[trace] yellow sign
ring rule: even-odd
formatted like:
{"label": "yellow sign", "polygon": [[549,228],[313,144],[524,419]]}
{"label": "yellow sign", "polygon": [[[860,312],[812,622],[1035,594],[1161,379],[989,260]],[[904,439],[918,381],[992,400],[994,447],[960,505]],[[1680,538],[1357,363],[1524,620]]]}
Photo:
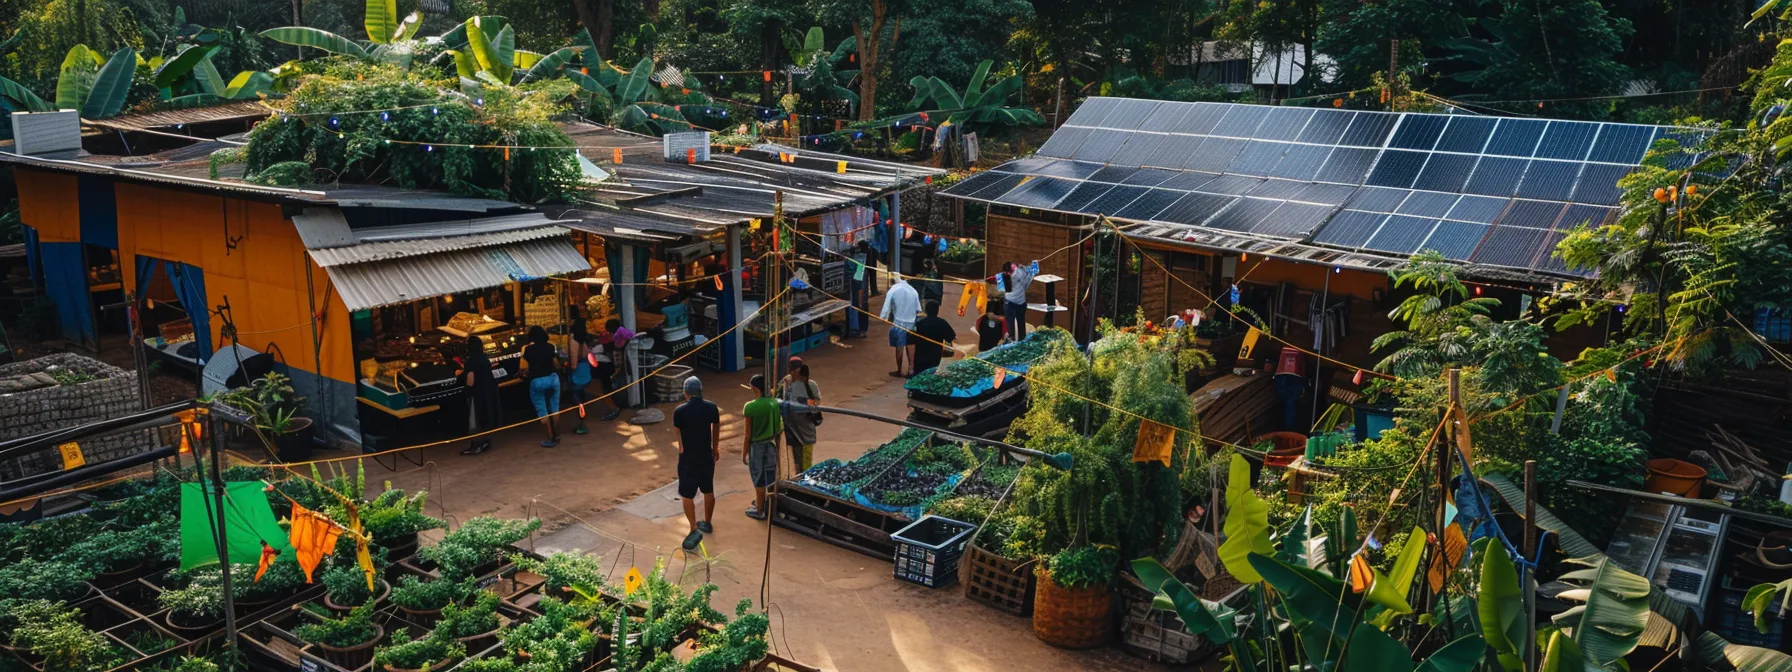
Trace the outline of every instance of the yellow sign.
{"label": "yellow sign", "polygon": [[638,569],[632,567],[625,576],[624,580],[625,596],[630,595],[641,587],[644,580]]}
{"label": "yellow sign", "polygon": [[847,171],[848,161],[837,161],[837,173],[841,174],[845,174]]}
{"label": "yellow sign", "polygon": [[68,442],[58,445],[58,449],[60,452],[64,470],[71,470],[86,465],[84,454],[77,442]]}
{"label": "yellow sign", "polygon": [[1238,359],[1250,359],[1262,333],[1255,327],[1251,327],[1244,339],[1238,355]]}
{"label": "yellow sign", "polygon": [[1132,460],[1136,463],[1157,461],[1166,466],[1170,466],[1175,436],[1173,429],[1169,426],[1147,419],[1141,419]]}

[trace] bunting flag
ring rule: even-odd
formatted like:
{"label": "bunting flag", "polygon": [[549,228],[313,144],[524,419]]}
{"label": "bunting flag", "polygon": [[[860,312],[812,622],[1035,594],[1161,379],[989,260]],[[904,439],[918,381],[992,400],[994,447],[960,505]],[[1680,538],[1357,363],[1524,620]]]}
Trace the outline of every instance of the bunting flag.
{"label": "bunting flag", "polygon": [[296,557],[307,578],[307,583],[312,583],[314,570],[324,557],[332,553],[344,528],[321,513],[307,509],[295,501],[292,506],[290,542],[296,553]]}
{"label": "bunting flag", "polygon": [[356,541],[357,549],[357,564],[364,572],[368,588],[370,592],[375,590],[375,571],[370,555],[368,538],[364,531],[357,509],[351,505],[349,509],[349,532]]}
{"label": "bunting flag", "polygon": [[265,542],[262,542],[262,549],[261,556],[257,571],[254,578],[254,582],[259,582],[278,557],[279,553]]}
{"label": "bunting flag", "polygon": [[1359,552],[1352,556],[1349,562],[1349,581],[1353,593],[1361,593],[1369,589],[1373,582],[1373,569],[1369,564],[1363,552]]}
{"label": "bunting flag", "polygon": [[962,285],[963,289],[957,308],[957,314],[961,317],[965,315],[971,301],[975,300],[977,308],[977,315],[981,316],[985,313],[987,305],[988,288],[986,284],[974,282]]}
{"label": "bunting flag", "polygon": [[1172,427],[1147,419],[1141,419],[1132,461],[1136,463],[1159,461],[1166,467],[1171,464],[1175,434]]}
{"label": "bunting flag", "polygon": [[1428,583],[1433,593],[1440,592],[1448,574],[1461,564],[1468,545],[1467,540],[1458,524],[1452,523],[1446,526],[1442,544],[1442,553],[1433,553],[1427,573]]}

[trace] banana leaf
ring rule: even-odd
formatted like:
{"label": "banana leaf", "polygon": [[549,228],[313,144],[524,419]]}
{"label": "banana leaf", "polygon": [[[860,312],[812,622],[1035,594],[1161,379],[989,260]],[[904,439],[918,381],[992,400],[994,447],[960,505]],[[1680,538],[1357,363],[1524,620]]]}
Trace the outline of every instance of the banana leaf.
{"label": "banana leaf", "polygon": [[507,24],[499,28],[483,21],[484,17],[475,17],[468,22],[466,32],[468,48],[481,70],[489,72],[504,82],[509,83],[513,66],[514,36]]}
{"label": "banana leaf", "polygon": [[515,34],[512,26],[506,25],[498,33],[492,45],[495,51],[496,63],[497,67],[491,71],[506,83],[511,82],[515,67]]}
{"label": "banana leaf", "polygon": [[212,47],[184,46],[172,59],[166,60],[154,73],[154,84],[158,87],[171,87],[175,81],[191,72],[211,55],[216,48]]}
{"label": "banana leaf", "polygon": [[571,43],[572,47],[578,50],[580,64],[588,67],[595,64],[600,64],[604,61],[597,52],[595,42],[587,28],[581,27],[579,31],[574,35]]}
{"label": "banana leaf", "polygon": [[212,62],[208,58],[201,61],[195,68],[195,77],[199,82],[205,93],[221,96],[226,85],[221,75]]}
{"label": "banana leaf", "polygon": [[421,27],[424,17],[421,11],[413,11],[402,20],[397,28],[392,43],[409,41],[415,38],[417,32]]}
{"label": "banana leaf", "polygon": [[1289,565],[1267,555],[1252,553],[1247,558],[1261,577],[1283,595],[1284,603],[1291,612],[1308,622],[1321,634],[1328,634],[1339,642],[1348,641],[1359,622],[1358,616],[1361,612],[1361,602],[1343,582],[1314,570]]}
{"label": "banana leaf", "polygon": [[30,112],[49,112],[58,110],[56,106],[38,96],[22,85],[8,78],[0,77],[0,97],[8,101],[13,105],[21,107]]}
{"label": "banana leaf", "polygon": [[[519,62],[519,66],[528,68],[522,78],[523,82],[551,79],[562,71],[570,60],[577,55],[578,50],[572,47],[566,47],[542,56],[535,62],[528,66],[524,66]],[[526,52],[518,51],[519,55]]]}
{"label": "banana leaf", "polygon": [[1279,540],[1280,546],[1275,554],[1278,559],[1295,566],[1311,567],[1315,565],[1314,559],[1310,557],[1309,540],[1313,538],[1312,509],[1309,505],[1281,536]]}
{"label": "banana leaf", "polygon": [[370,56],[373,60],[402,69],[408,70],[413,59],[414,51],[412,44],[407,42],[400,42],[383,45],[375,45],[370,52]]}
{"label": "banana leaf", "polygon": [[1648,622],[1651,585],[1647,579],[1627,571],[1608,561],[1601,561],[1594,568],[1563,574],[1562,580],[1592,580],[1586,604],[1554,617],[1559,626],[1572,623],[1573,637],[1588,670],[1607,670],[1619,665],[1625,655],[1635,649]]}
{"label": "banana leaf", "polygon": [[445,50],[445,53],[452,56],[458,76],[462,79],[469,80],[474,79],[479,71],[478,65],[470,54],[464,50]]}
{"label": "banana leaf", "polygon": [[449,49],[466,49],[469,45],[467,30],[474,20],[478,20],[483,29],[488,30],[493,35],[509,22],[505,17],[494,15],[483,15],[470,18],[451,29],[437,38],[443,47]]}
{"label": "banana leaf", "polygon": [[500,79],[489,71],[481,70],[476,73],[474,78],[482,84],[486,85],[502,87],[507,86],[507,82]]}
{"label": "banana leaf", "polygon": [[1415,527],[1409,535],[1404,547],[1398,556],[1391,575],[1382,575],[1378,569],[1374,571],[1375,578],[1365,598],[1370,602],[1386,607],[1395,613],[1404,614],[1412,613],[1413,609],[1406,600],[1424,551],[1426,536],[1424,531]]}
{"label": "banana leaf", "polygon": [[1133,569],[1147,589],[1168,600],[1191,634],[1204,637],[1216,645],[1225,646],[1236,637],[1236,612],[1226,605],[1201,599],[1154,558],[1144,558],[1133,561]]}
{"label": "banana leaf", "polygon": [[[1558,538],[1558,546],[1570,557],[1585,560],[1595,560],[1603,557],[1603,553],[1596,547],[1539,504],[1537,508],[1537,520],[1533,522],[1540,528],[1555,533]],[[1496,474],[1485,474],[1480,476],[1479,480],[1490,485],[1509,506],[1522,513],[1524,506],[1523,488],[1502,475]]]}
{"label": "banana leaf", "polygon": [[974,105],[967,101],[966,107],[1000,107],[1006,104],[1008,98],[1021,91],[1025,83],[1020,75],[1014,75],[1003,79],[992,86],[980,96],[979,104]]}
{"label": "banana leaf", "polygon": [[649,86],[654,62],[650,56],[639,61],[629,75],[616,85],[618,88],[616,97],[618,104],[632,104],[640,102],[645,99]]}
{"label": "banana leaf", "polygon": [[[1349,638],[1349,645],[1340,652],[1346,655],[1341,667],[1342,672],[1410,672],[1414,669],[1410,650],[1403,644],[1369,624],[1361,623],[1356,626]],[[1316,661],[1312,661],[1318,667],[1325,669]]]}
{"label": "banana leaf", "polygon": [[101,119],[117,115],[123,108],[137,64],[137,55],[135,51],[127,47],[117,50],[99,71],[93,87],[81,109],[81,116],[86,119]]}
{"label": "banana leaf", "polygon": [[55,103],[58,109],[78,109],[86,99],[91,90],[99,68],[103,65],[103,60],[98,54],[81,43],[70,48],[61,64],[56,86]]}
{"label": "banana leaf", "polygon": [[1541,672],[1583,672],[1585,664],[1581,653],[1573,639],[1558,630],[1552,633],[1539,668]]}
{"label": "banana leaf", "polygon": [[263,92],[269,90],[273,82],[273,76],[269,73],[261,71],[242,71],[232,79],[222,93],[225,98],[232,100],[248,100],[256,98]]}
{"label": "banana leaf", "polygon": [[208,93],[197,93],[170,98],[165,101],[167,105],[177,108],[194,108],[214,105],[221,101],[221,96]]}
{"label": "banana leaf", "polygon": [[1721,669],[1725,662],[1739,672],[1792,672],[1792,656],[1775,650],[1758,647],[1734,644],[1711,632],[1703,632],[1695,644],[1693,657],[1707,669]]}
{"label": "banana leaf", "polygon": [[1453,641],[1431,654],[1418,668],[1418,672],[1468,672],[1473,669],[1484,659],[1486,646],[1481,636],[1470,634]]}
{"label": "banana leaf", "polygon": [[1525,622],[1520,617],[1522,609],[1522,591],[1512,561],[1503,548],[1492,548],[1483,554],[1478,600],[1478,612],[1481,622],[1481,631],[1489,647],[1494,651],[1501,666],[1510,672],[1523,669],[1523,655],[1520,651],[1524,637]]}
{"label": "banana leaf", "polygon": [[6,55],[18,47],[26,34],[26,29],[22,27],[10,37],[0,42],[0,56]]}
{"label": "banana leaf", "polygon": [[332,54],[352,56],[365,61],[371,57],[364,48],[352,41],[330,32],[302,26],[290,26],[270,29],[262,32],[261,36],[288,45],[316,48]]}
{"label": "banana leaf", "polygon": [[983,98],[983,86],[994,61],[986,59],[979,63],[968,84],[962,97],[964,106],[973,108],[979,106],[979,100]]}
{"label": "banana leaf", "polygon": [[513,66],[526,70],[532,67],[542,59],[544,55],[540,53],[521,49],[516,49],[513,55]]}
{"label": "banana leaf", "polygon": [[399,29],[396,0],[365,0],[364,26],[370,41],[375,44],[390,44]]}
{"label": "banana leaf", "polygon": [[586,91],[593,93],[602,93],[607,97],[609,92],[603,87],[593,78],[583,73],[576,70],[569,70],[565,72],[565,76]]}

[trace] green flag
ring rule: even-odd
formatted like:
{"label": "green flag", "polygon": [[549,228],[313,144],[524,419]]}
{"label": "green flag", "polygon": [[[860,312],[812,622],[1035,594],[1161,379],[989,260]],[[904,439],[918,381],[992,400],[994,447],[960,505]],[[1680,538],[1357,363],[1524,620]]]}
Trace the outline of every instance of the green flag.
{"label": "green flag", "polygon": [[[226,533],[229,559],[233,564],[242,563],[253,565],[259,564],[264,542],[284,555],[292,552],[287,532],[279,525],[260,482],[233,482],[225,484]],[[215,487],[209,483],[182,483],[181,490],[180,529],[181,537],[181,571],[219,562],[215,533],[217,521]]]}

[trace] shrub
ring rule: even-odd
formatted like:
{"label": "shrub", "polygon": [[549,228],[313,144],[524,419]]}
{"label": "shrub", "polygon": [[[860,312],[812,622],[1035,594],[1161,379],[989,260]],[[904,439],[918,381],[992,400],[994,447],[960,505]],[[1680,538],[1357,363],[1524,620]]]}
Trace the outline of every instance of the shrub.
{"label": "shrub", "polygon": [[103,635],[88,629],[81,623],[81,611],[68,607],[65,603],[40,600],[31,600],[17,603],[9,611],[9,618],[17,623],[10,637],[10,644],[43,658],[43,669],[47,672],[84,672],[111,667],[105,663],[111,654],[109,640]]}
{"label": "shrub", "polygon": [[341,649],[351,648],[370,642],[379,635],[379,631],[374,625],[372,620],[373,610],[366,605],[351,610],[345,617],[321,619],[317,622],[304,624],[294,629],[293,634],[308,643],[319,644]]}
{"label": "shrub", "polygon": [[361,519],[366,530],[376,543],[389,546],[398,540],[425,530],[441,528],[445,521],[422,514],[427,493],[419,492],[407,498],[403,490],[388,489],[360,508]]}
{"label": "shrub", "polygon": [[1115,575],[1115,569],[1119,557],[1116,549],[1110,546],[1079,546],[1062,551],[1051,557],[1046,564],[1055,583],[1066,588],[1077,588],[1109,585]]}
{"label": "shrub", "polygon": [[445,667],[442,663],[465,657],[465,646],[437,629],[420,639],[411,639],[408,633],[400,632],[394,634],[390,645],[376,649],[374,660],[375,669],[385,666],[401,669],[417,669]]}
{"label": "shrub", "polygon": [[500,622],[496,612],[499,600],[495,594],[487,591],[478,591],[477,595],[468,606],[449,604],[442,609],[442,617],[436,627],[437,631],[445,631],[449,636],[457,639],[481,635],[498,629]]}
{"label": "shrub", "polygon": [[174,614],[193,623],[207,622],[223,617],[224,604],[221,573],[214,567],[198,569],[188,575],[187,586],[165,590],[158,596],[158,602]]}
{"label": "shrub", "polygon": [[399,607],[413,611],[432,611],[441,609],[465,597],[472,590],[468,584],[445,578],[429,581],[424,581],[412,576],[406,576],[393,588],[391,602]]}
{"label": "shrub", "polygon": [[556,552],[539,561],[519,554],[510,555],[511,559],[520,569],[545,576],[547,593],[554,596],[562,592],[564,588],[575,587],[587,593],[595,594],[605,586],[602,568],[598,557],[575,552]]}
{"label": "shrub", "polygon": [[334,566],[323,571],[321,579],[325,586],[329,600],[338,606],[357,607],[366,603],[373,598],[373,593],[368,589],[366,573],[358,567],[348,566]]}
{"label": "shrub", "polygon": [[0,568],[0,597],[15,599],[74,600],[83,596],[91,589],[86,582],[95,576],[93,571],[77,563],[62,561],[50,561],[26,558]]}
{"label": "shrub", "polygon": [[498,560],[509,546],[526,538],[542,525],[540,519],[518,520],[503,520],[487,516],[470,519],[458,529],[448,533],[437,545],[419,551],[419,556],[436,563],[445,578],[469,578],[479,566]]}

